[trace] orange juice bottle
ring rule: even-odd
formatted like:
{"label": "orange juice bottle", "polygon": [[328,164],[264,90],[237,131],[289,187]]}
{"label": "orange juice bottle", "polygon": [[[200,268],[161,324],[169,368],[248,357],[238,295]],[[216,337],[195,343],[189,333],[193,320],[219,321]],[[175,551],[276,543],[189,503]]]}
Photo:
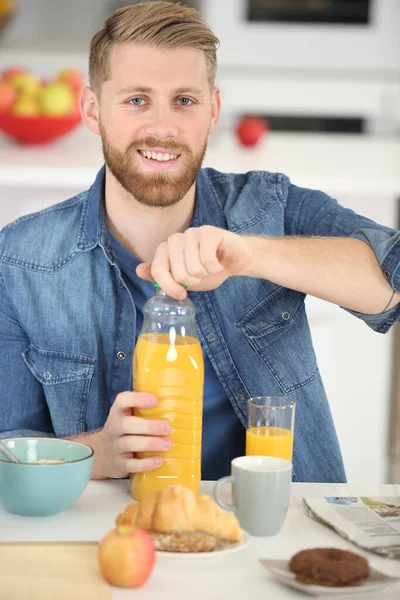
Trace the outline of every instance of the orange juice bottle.
{"label": "orange juice bottle", "polygon": [[154,471],[133,474],[131,488],[133,498],[140,501],[149,490],[160,490],[169,484],[180,484],[198,492],[201,479],[201,453],[204,368],[202,351],[195,327],[195,307],[189,298],[178,300],[168,297],[155,283],[156,295],[145,304],[143,329],[136,344],[133,361],[133,382],[135,391],[151,393],[158,398],[157,407],[149,409],[134,409],[134,414],[139,417],[162,419],[168,420],[171,424],[170,437],[172,441],[172,448],[165,452],[142,452],[135,454],[139,458],[156,455],[162,455],[164,459],[162,466]]}

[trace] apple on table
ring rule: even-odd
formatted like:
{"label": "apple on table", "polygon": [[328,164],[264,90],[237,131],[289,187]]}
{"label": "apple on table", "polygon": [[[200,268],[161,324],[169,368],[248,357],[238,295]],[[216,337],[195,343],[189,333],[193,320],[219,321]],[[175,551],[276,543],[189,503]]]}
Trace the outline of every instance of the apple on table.
{"label": "apple on table", "polygon": [[131,588],[143,585],[149,578],[154,568],[156,557],[155,549],[153,540],[150,534],[142,528],[128,525],[120,525],[115,529],[108,533],[100,542],[98,553],[98,561],[101,572],[105,580],[112,585]]}

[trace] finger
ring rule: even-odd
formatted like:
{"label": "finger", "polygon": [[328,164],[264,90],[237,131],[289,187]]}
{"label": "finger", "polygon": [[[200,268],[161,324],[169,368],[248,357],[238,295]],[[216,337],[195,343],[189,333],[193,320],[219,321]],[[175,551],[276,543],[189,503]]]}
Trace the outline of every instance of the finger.
{"label": "finger", "polygon": [[151,394],[146,393],[142,392],[130,392],[126,391],[118,394],[115,399],[112,409],[114,413],[127,414],[128,409],[137,408],[151,408],[155,407],[158,403],[157,397]]}
{"label": "finger", "polygon": [[171,449],[172,445],[172,442],[170,438],[166,438],[150,436],[130,435],[126,435],[119,438],[117,446],[118,450],[122,453],[151,452],[165,452]]}
{"label": "finger", "polygon": [[199,248],[200,258],[201,262],[210,274],[216,274],[222,272],[224,269],[223,265],[220,263],[217,257],[218,248],[222,240],[218,237],[211,238],[203,232],[200,238]]}
{"label": "finger", "polygon": [[141,458],[126,458],[122,460],[122,468],[124,472],[129,473],[134,473],[145,472],[154,470],[158,468],[162,465],[164,461],[162,457],[157,456],[140,459]]}
{"label": "finger", "polygon": [[205,277],[209,274],[205,267],[202,264],[200,258],[200,249],[198,229],[190,228],[184,232],[185,244],[185,254],[184,256],[186,269],[189,274],[199,280]]}
{"label": "finger", "polygon": [[167,435],[171,430],[171,426],[168,420],[152,419],[147,419],[135,416],[122,416],[120,423],[120,431],[121,435]]}
{"label": "finger", "polygon": [[166,294],[177,299],[182,299],[186,298],[186,292],[179,283],[176,282],[170,272],[169,249],[168,242],[165,242],[158,246],[152,264],[151,272],[152,276],[157,283]]}
{"label": "finger", "polygon": [[[186,268],[185,255],[186,251],[185,244],[185,238],[181,233],[176,235],[173,235],[168,238],[168,244],[170,268],[173,279],[179,283],[188,286],[195,286],[200,283],[200,279],[189,274]],[[197,243],[196,246],[192,251],[197,252]]]}
{"label": "finger", "polygon": [[149,281],[154,281],[154,280],[151,274],[151,263],[146,262],[148,263],[142,263],[137,266],[136,271],[137,275],[142,279]]}

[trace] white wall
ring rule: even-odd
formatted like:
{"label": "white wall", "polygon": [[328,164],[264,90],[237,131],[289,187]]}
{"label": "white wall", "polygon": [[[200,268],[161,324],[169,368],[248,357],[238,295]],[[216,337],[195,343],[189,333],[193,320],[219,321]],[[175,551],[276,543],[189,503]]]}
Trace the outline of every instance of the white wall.
{"label": "white wall", "polygon": [[[334,419],[344,459],[348,480],[352,483],[370,482],[381,483],[387,482],[391,382],[393,365],[393,330],[385,335],[375,333],[362,322],[340,308],[310,297],[306,301],[309,308],[309,319],[318,361]],[[384,225],[395,227],[397,212],[397,202],[380,201],[375,197],[359,196],[340,196],[340,203]]]}
{"label": "white wall", "polygon": [[109,11],[108,6],[112,0],[17,0],[16,5],[16,11],[11,21],[0,37],[0,47],[24,47],[53,46],[55,50],[65,47],[72,48],[77,46],[81,50],[88,48],[91,36],[102,27],[105,18]]}

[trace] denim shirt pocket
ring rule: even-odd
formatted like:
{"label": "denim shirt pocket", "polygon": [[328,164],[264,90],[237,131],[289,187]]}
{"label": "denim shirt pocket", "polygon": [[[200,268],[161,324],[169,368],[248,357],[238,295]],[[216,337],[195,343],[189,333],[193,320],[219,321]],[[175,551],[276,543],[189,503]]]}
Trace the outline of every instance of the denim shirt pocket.
{"label": "denim shirt pocket", "polygon": [[250,345],[267,368],[285,394],[300,388],[311,382],[317,375],[318,369],[305,309],[304,294],[280,286],[249,311],[237,324]]}
{"label": "denim shirt pocket", "polygon": [[85,432],[85,424],[87,400],[94,369],[95,359],[91,357],[79,354],[63,352],[39,348],[31,344],[23,354],[24,361],[37,380],[42,384],[52,423],[54,432],[57,437],[76,435]]}

